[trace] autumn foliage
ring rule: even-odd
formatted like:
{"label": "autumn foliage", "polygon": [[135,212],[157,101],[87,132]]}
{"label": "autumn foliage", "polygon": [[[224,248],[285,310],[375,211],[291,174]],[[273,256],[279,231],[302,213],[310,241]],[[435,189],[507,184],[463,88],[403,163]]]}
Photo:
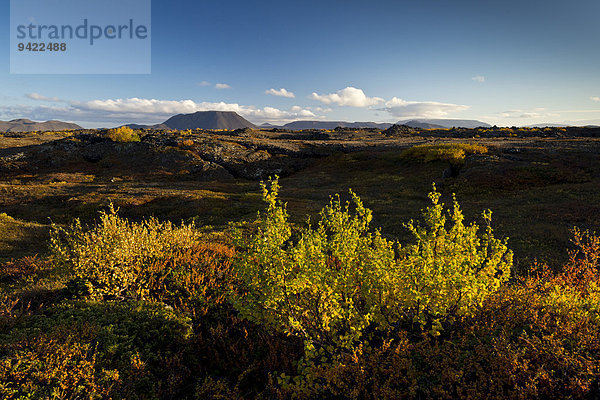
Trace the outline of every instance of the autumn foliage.
{"label": "autumn foliage", "polygon": [[568,263],[558,272],[536,263],[527,276],[511,275],[512,255],[507,240],[494,237],[490,211],[484,211],[478,221],[467,223],[455,198],[448,209],[434,186],[420,219],[404,224],[413,239],[404,244],[371,227],[372,213],[352,191],[346,201],[334,195],[315,221],[300,225],[290,223],[286,205],[279,199],[279,182],[273,179],[262,186],[266,207],[254,222],[232,225],[226,232],[210,235],[191,224],[175,224],[152,219],[136,223],[121,217],[113,206],[100,214],[97,224],[87,226],[78,221],[67,227],[53,227],[50,258],[30,257],[4,264],[0,276],[0,397],[8,399],[34,398],[77,399],[215,399],[277,398],[282,399],[498,399],[595,398],[600,396],[600,236],[575,229]]}
{"label": "autumn foliage", "polygon": [[108,136],[112,141],[121,143],[140,142],[140,136],[133,129],[126,126],[121,127],[108,130]]}

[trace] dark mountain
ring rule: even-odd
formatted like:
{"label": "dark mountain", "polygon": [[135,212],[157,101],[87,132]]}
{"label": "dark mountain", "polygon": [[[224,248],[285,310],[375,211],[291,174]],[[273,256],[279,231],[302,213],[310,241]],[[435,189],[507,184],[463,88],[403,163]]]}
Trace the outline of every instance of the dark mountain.
{"label": "dark mountain", "polygon": [[340,127],[356,129],[365,128],[369,128],[386,129],[393,125],[392,124],[386,123],[364,122],[356,122],[334,121],[296,121],[283,125],[283,128],[293,130],[316,129],[323,129],[332,130],[339,126]]}
{"label": "dark mountain", "polygon": [[0,121],[0,132],[21,132],[44,131],[60,131],[82,129],[82,127],[76,124],[53,120],[42,122],[37,122],[26,119],[16,119],[9,121]]}
{"label": "dark mountain", "polygon": [[244,128],[257,128],[256,126],[239,115],[235,112],[221,111],[201,111],[190,114],[180,114],[173,116],[162,124],[171,129],[183,130],[200,128],[201,129],[223,129],[232,130]]}
{"label": "dark mountain", "polygon": [[441,125],[426,122],[422,121],[412,120],[408,120],[410,121],[403,122],[403,125],[408,126],[413,128],[424,129],[446,129],[446,127]]}
{"label": "dark mountain", "polygon": [[417,128],[426,129],[437,129],[457,127],[467,128],[488,127],[492,126],[482,121],[474,120],[444,119],[412,119],[410,120],[403,120],[396,123],[399,125],[405,125]]}

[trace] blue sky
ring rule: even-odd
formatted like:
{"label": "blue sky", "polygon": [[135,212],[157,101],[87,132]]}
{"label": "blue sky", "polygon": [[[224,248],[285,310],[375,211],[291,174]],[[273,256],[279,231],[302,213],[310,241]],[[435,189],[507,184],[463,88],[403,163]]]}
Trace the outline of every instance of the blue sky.
{"label": "blue sky", "polygon": [[77,122],[86,127],[111,126],[123,123],[158,123],[172,114],[214,109],[236,111],[254,123],[279,123],[302,119],[392,122],[410,118],[444,118],[477,119],[493,124],[508,126],[549,122],[600,121],[600,4],[597,0],[558,1],[554,0],[488,1],[447,0],[375,1],[152,1],[152,57],[150,75],[10,74],[9,0],[2,0],[0,13],[5,19],[0,29],[0,119],[27,118],[36,120],[57,119]]}

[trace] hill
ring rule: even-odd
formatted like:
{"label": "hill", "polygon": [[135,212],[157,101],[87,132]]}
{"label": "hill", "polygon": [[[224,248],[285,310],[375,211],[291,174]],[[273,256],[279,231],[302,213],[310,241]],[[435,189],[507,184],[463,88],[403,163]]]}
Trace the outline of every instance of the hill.
{"label": "hill", "polygon": [[0,132],[21,132],[44,131],[58,131],[82,129],[82,127],[76,124],[54,120],[43,122],[38,122],[27,119],[15,119],[10,121],[0,121]]}
{"label": "hill", "polygon": [[444,119],[411,119],[409,120],[404,120],[397,122],[397,125],[405,125],[416,128],[431,129],[437,129],[457,127],[464,128],[491,127],[492,126],[482,121],[474,120]]}
{"label": "hill", "polygon": [[403,122],[403,124],[401,125],[407,126],[412,128],[423,129],[446,129],[446,127],[442,125],[427,122],[415,120],[408,120],[410,121]]}
{"label": "hill", "polygon": [[256,128],[256,126],[236,113],[228,111],[200,111],[190,114],[179,114],[174,116],[163,122],[163,125],[171,129],[183,130],[188,129],[224,129],[231,130],[245,128]]}

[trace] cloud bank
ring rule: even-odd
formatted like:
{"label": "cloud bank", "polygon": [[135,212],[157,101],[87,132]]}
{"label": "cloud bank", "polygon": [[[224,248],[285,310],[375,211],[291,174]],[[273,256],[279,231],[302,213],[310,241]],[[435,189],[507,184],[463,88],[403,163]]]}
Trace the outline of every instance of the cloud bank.
{"label": "cloud bank", "polygon": [[380,110],[386,111],[395,117],[407,119],[410,118],[439,118],[444,117],[451,113],[468,110],[471,106],[427,101],[425,102],[409,101],[408,101],[395,97],[385,103],[385,107]]}

